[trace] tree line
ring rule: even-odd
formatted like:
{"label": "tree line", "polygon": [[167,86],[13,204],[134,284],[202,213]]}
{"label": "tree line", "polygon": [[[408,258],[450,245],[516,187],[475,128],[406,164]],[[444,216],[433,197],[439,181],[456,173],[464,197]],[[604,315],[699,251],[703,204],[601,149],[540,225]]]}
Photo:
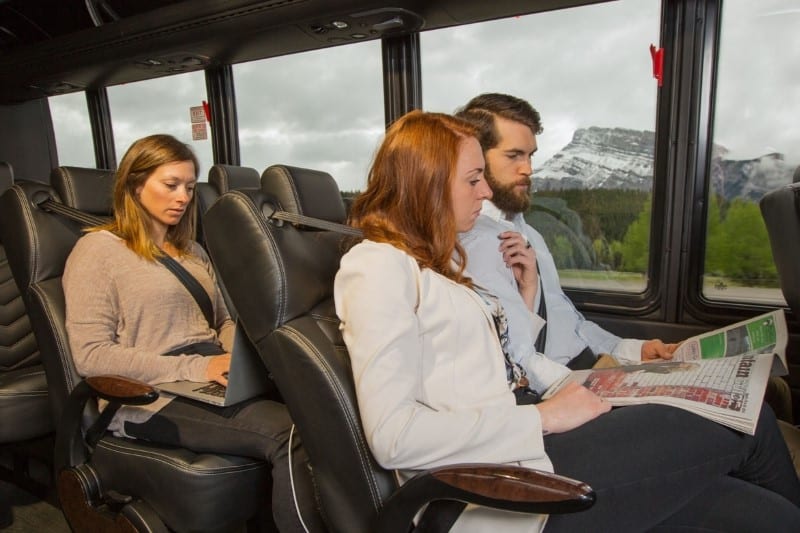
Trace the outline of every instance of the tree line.
{"label": "tree line", "polygon": [[[646,273],[650,256],[651,205],[651,193],[637,190],[572,189],[556,191],[540,191],[535,193],[532,208],[525,216],[528,221],[543,234],[559,268],[574,268],[641,273]],[[779,286],[766,229],[757,202],[739,198],[729,201],[718,195],[711,195],[708,208],[706,247],[704,271],[708,275],[724,278],[729,282],[752,286]]]}
{"label": "tree line", "polygon": [[[534,192],[531,209],[524,215],[527,221],[543,235],[558,267],[564,269],[602,270],[646,274],[650,257],[651,193],[646,191],[619,189],[566,189]],[[777,275],[766,229],[757,202],[741,198],[730,200],[711,194],[709,203],[704,271],[706,275],[725,278],[726,282],[752,286],[779,287]],[[359,191],[344,191],[342,195],[346,203],[350,203]]]}

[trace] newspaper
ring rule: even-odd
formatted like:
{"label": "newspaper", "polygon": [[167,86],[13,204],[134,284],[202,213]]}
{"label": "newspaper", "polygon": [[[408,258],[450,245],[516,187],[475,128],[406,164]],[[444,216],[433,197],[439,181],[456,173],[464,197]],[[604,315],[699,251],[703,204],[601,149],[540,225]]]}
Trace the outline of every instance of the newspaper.
{"label": "newspaper", "polygon": [[788,371],[785,353],[788,337],[784,313],[779,309],[771,312],[716,330],[693,337],[683,341],[673,354],[673,361],[692,361],[749,354],[775,354],[772,375],[786,375]]}
{"label": "newspaper", "polygon": [[676,352],[676,360],[573,372],[552,386],[542,397],[547,399],[569,382],[578,382],[616,406],[650,403],[663,404],[685,409],[724,425],[752,435],[755,431],[768,379],[775,368],[786,370],[785,351],[787,336],[785,320],[782,311],[776,311],[711,332],[687,339]]}

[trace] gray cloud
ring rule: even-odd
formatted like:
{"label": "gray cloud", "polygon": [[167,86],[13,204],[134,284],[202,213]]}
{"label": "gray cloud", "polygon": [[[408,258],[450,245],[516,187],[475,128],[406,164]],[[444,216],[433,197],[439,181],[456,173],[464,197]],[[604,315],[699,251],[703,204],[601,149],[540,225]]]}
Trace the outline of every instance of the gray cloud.
{"label": "gray cloud", "polygon": [[[428,32],[421,34],[424,109],[450,113],[477,94],[489,91],[510,93],[530,100],[542,114],[545,131],[540,139],[535,165],[540,165],[570,141],[575,128],[593,126],[654,130],[657,87],[651,71],[649,44],[658,44],[660,7],[656,0],[626,0]],[[326,170],[337,178],[342,189],[356,189],[364,186],[367,167],[384,130],[380,42],[371,41],[233,66],[243,164],[262,169],[276,162]],[[731,157],[749,158],[773,151],[785,152],[787,160],[800,162],[800,130],[796,118],[800,111],[800,69],[796,68],[800,37],[796,29],[800,17],[791,0],[768,0],[760,2],[726,2],[717,95],[716,142],[729,148]],[[133,139],[162,130],[190,142],[189,107],[206,100],[204,75],[200,72],[108,88],[119,157]],[[66,121],[70,126],[58,129],[59,154],[66,158],[92,152],[88,121],[72,116],[77,103],[85,104],[82,96],[77,99],[51,99],[55,122]],[[211,162],[211,141],[192,142],[206,171]],[[781,49],[774,49],[775,35],[780,36]]]}

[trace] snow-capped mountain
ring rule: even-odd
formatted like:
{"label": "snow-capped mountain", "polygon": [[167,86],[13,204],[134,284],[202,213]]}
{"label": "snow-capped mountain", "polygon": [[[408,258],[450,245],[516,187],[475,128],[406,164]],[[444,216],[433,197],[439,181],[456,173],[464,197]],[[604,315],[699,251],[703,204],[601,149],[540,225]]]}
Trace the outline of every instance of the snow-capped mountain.
{"label": "snow-capped mountain", "polygon": [[[650,191],[652,182],[655,132],[615,128],[590,127],[576,130],[571,142],[541,166],[534,169],[534,181],[538,190],[582,188],[618,188]],[[751,160],[736,160],[724,159],[727,151],[724,147],[714,146],[711,170],[711,184],[714,190],[728,199],[739,197],[756,200],[769,190],[790,182],[795,168],[787,163],[781,154],[770,154]]]}

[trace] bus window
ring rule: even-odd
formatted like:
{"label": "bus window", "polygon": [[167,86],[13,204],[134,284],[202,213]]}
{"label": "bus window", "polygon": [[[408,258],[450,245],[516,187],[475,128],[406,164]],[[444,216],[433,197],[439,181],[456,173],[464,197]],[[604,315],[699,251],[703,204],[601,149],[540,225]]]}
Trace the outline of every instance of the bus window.
{"label": "bus window", "polygon": [[328,172],[335,178],[343,194],[362,190],[366,183],[366,174],[374,151],[385,130],[384,121],[380,41],[363,42],[234,65],[233,70],[236,94],[241,158],[242,164],[262,170],[273,164],[285,164]]}
{"label": "bus window", "polygon": [[85,93],[77,92],[52,97],[48,99],[56,143],[59,165],[67,165],[93,168],[96,165],[91,127]]}
{"label": "bus window", "polygon": [[[198,71],[116,86],[112,86],[107,89],[112,121],[117,159],[121,160],[125,152],[134,141],[145,136],[158,133],[170,134],[192,147],[200,163],[198,178],[201,182],[207,180],[208,170],[213,163],[213,153],[210,128],[206,122],[192,122],[191,108],[202,107],[202,101],[207,100],[205,78],[203,71]],[[200,138],[205,131],[205,138],[192,139],[196,127]]]}
{"label": "bus window", "polygon": [[711,153],[706,253],[704,262],[703,295],[709,299],[766,303],[772,305],[785,305],[779,286],[766,230],[757,202],[766,192],[791,182],[794,173],[800,163],[800,130],[797,126],[800,106],[797,89],[797,66],[800,43],[796,28],[800,13],[796,0],[772,0],[765,2],[751,2],[747,0],[725,0],[722,9],[713,134]]}
{"label": "bus window", "polygon": [[526,99],[540,112],[544,131],[538,138],[538,150],[533,160],[533,203],[524,218],[545,237],[559,269],[562,286],[642,293],[647,285],[657,89],[653,74],[649,46],[659,42],[660,4],[659,0],[626,0],[523,16],[423,33],[421,37],[423,103],[426,110],[451,112],[482,92],[502,92]]}

